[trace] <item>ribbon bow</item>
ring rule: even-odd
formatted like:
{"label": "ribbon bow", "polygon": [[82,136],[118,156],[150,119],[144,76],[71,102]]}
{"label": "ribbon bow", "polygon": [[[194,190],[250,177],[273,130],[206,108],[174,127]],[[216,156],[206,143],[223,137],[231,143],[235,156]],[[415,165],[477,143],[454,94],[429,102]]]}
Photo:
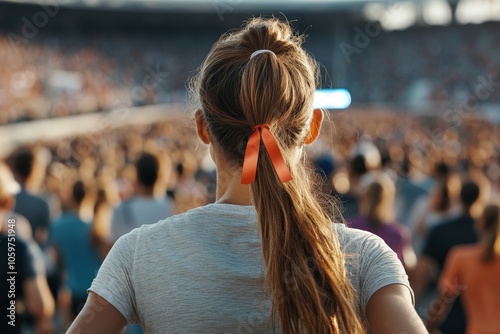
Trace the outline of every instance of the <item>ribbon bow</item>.
{"label": "ribbon bow", "polygon": [[262,140],[277,174],[282,183],[289,182],[292,178],[290,172],[283,158],[280,150],[275,138],[269,129],[269,124],[264,124],[260,125],[256,125],[253,129],[247,144],[243,165],[241,183],[244,184],[254,183],[255,179],[260,148],[260,141]]}

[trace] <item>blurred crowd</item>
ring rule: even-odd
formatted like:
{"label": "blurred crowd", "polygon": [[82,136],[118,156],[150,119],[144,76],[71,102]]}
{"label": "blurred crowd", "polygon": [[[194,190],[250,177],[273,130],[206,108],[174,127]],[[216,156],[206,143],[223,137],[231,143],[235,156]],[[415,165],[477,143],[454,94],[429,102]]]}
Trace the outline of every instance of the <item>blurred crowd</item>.
{"label": "blurred crowd", "polygon": [[138,35],[128,34],[102,34],[89,36],[74,34],[40,35],[36,38],[25,43],[5,34],[0,34],[0,76],[3,78],[0,83],[0,124],[116,109],[122,107],[185,101],[185,84],[188,77],[199,65],[215,37],[198,36],[195,44],[192,37],[181,34],[161,34]]}
{"label": "blurred crowd", "polygon": [[[493,274],[481,278],[481,288],[492,296],[499,293],[495,280],[500,274],[498,211],[500,188],[500,132],[498,126],[478,118],[466,117],[459,128],[438,117],[397,116],[392,113],[371,111],[332,113],[319,139],[307,152],[323,193],[335,195],[348,225],[373,232],[383,238],[396,253],[406,269],[415,293],[417,312],[445,333],[460,333],[464,331],[466,321],[484,313],[499,312],[498,298],[485,302],[480,298],[485,292],[477,292],[476,282],[458,274],[462,258],[472,252],[468,265],[477,262],[478,274],[485,270],[483,264],[493,263]],[[216,174],[206,149],[197,139],[194,128],[185,119],[140,126],[129,126],[109,131],[53,141],[42,141],[14,150],[0,165],[0,216],[2,239],[9,234],[9,221],[14,220],[17,249],[17,275],[18,322],[24,333],[59,333],[69,326],[85,302],[86,292],[100,265],[113,244],[120,236],[143,224],[154,223],[166,217],[214,201]],[[480,242],[476,248],[457,249],[453,247]],[[130,326],[129,333],[140,333],[140,328]],[[445,319],[444,307],[451,308],[450,315]]]}
{"label": "blurred crowd", "polygon": [[[89,285],[106,255],[115,241],[122,235],[146,222],[156,222],[171,215],[213,201],[215,190],[214,172],[203,172],[199,167],[206,157],[206,152],[198,147],[195,131],[184,120],[143,126],[137,125],[60,140],[35,143],[12,152],[0,166],[0,216],[2,235],[15,234],[17,244],[27,243],[28,252],[17,251],[17,265],[27,269],[23,272],[18,268],[17,282],[17,329],[24,333],[30,333],[34,327],[40,333],[62,332],[72,321],[85,302]],[[14,233],[9,232],[9,221],[15,221]],[[12,328],[2,327],[1,332],[11,332]],[[19,253],[28,254],[24,259]],[[31,284],[32,290],[26,287]]]}
{"label": "blurred crowd", "polygon": [[500,203],[500,134],[498,126],[480,118],[466,117],[457,128],[441,116],[429,117],[399,116],[371,111],[364,113],[348,114],[332,117],[334,126],[323,133],[323,145],[334,149],[313,159],[330,186],[325,190],[338,197],[344,209],[344,216],[348,225],[377,234],[394,250],[405,267],[415,294],[417,310],[432,333],[493,333],[500,330],[500,324],[495,316],[500,310],[498,282],[500,278],[500,232],[498,211]]}
{"label": "blurred crowd", "polygon": [[[31,40],[16,39],[6,33],[0,35],[0,124],[115,109],[120,107],[185,101],[187,79],[197,68],[219,34],[208,29],[203,32],[160,31],[146,34],[121,33],[41,33]],[[477,111],[483,102],[500,103],[500,45],[496,35],[499,28],[498,22],[480,25],[414,28],[403,31],[381,31],[374,37],[367,36],[359,43],[356,31],[346,26],[344,39],[331,38],[332,32],[317,28],[304,45],[322,64],[324,74],[330,73],[330,80],[323,83],[328,87],[340,84],[350,91],[354,102],[370,102],[399,103],[432,111],[431,107],[464,109]],[[357,48],[347,58],[340,47],[343,42]],[[324,43],[333,40],[334,46]]]}
{"label": "blurred crowd", "polygon": [[[392,32],[381,32],[374,37],[367,36],[366,45],[359,54],[353,52],[347,77],[347,88],[352,92],[354,99],[360,102],[384,102],[403,103],[423,107],[438,105],[448,107],[460,103],[464,104],[469,97],[477,97],[478,103],[485,101],[492,103],[500,103],[500,41],[495,37],[500,26],[497,22],[487,24],[462,26],[458,25],[443,27],[424,27]],[[355,33],[351,30],[352,40],[355,41]],[[472,108],[479,108],[470,103]]]}

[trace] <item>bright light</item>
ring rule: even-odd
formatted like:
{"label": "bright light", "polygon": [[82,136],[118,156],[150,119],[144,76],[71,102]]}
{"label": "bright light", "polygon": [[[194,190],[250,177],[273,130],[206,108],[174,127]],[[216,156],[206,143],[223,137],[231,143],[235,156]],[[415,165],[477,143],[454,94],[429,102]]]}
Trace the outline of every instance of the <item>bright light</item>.
{"label": "bright light", "polygon": [[452,12],[450,7],[448,3],[444,0],[429,0],[424,3],[423,8],[423,18],[426,23],[430,25],[447,25],[451,23],[452,17]]}
{"label": "bright light", "polygon": [[393,4],[385,5],[376,3],[372,4],[367,4],[362,11],[366,18],[372,21],[379,21],[382,27],[386,30],[403,30],[415,24],[417,20],[417,7],[412,1],[399,1]]}
{"label": "bright light", "polygon": [[483,0],[463,0],[459,2],[457,7],[456,12],[457,21],[462,24],[473,23],[481,23],[486,21],[488,14],[488,10],[485,5]]}
{"label": "bright light", "polygon": [[313,105],[314,108],[333,109],[345,109],[349,107],[351,103],[351,96],[349,92],[345,89],[324,89],[318,90],[315,93]]}
{"label": "bright light", "polygon": [[477,24],[482,23],[486,21],[500,21],[500,1],[478,0],[461,0],[458,5],[456,11],[456,17],[458,22],[462,24],[474,23]]}
{"label": "bright light", "polygon": [[416,5],[412,2],[400,2],[395,4],[388,7],[388,14],[385,15],[381,22],[382,27],[388,30],[402,30],[407,28],[411,26],[416,23],[417,19],[417,10]]}
{"label": "bright light", "polygon": [[341,194],[345,194],[350,191],[351,186],[347,173],[343,172],[337,173],[333,180],[333,184],[336,191]]}

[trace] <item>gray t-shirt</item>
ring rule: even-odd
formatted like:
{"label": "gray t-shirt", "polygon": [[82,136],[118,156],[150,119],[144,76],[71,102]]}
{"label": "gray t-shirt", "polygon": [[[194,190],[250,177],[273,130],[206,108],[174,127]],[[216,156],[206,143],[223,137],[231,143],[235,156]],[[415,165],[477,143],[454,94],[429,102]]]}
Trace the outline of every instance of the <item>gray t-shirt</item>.
{"label": "gray t-shirt", "polygon": [[[115,307],[130,322],[140,323],[146,333],[274,333],[269,318],[271,300],[263,294],[263,278],[264,268],[254,206],[241,206],[226,204],[211,204],[171,217],[152,225],[143,225],[120,238],[107,256],[89,290],[101,296]],[[363,315],[370,297],[382,287],[393,284],[403,284],[411,290],[404,269],[393,251],[378,237],[367,232],[348,228],[340,224],[334,224],[343,250],[349,255],[346,266],[351,282],[358,295],[360,311]]]}

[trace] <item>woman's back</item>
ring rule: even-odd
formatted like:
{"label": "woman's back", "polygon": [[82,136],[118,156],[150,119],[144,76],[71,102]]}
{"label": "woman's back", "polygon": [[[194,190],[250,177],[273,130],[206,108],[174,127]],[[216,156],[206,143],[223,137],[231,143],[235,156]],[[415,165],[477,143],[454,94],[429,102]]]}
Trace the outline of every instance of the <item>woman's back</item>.
{"label": "woman's back", "polygon": [[[265,270],[255,207],[224,204],[213,204],[189,211],[185,214],[172,217],[153,225],[145,225],[120,239],[90,289],[112,303],[128,320],[140,322],[146,333],[193,333],[197,332],[238,333],[243,332],[272,333],[272,327],[269,319],[271,303],[270,298],[264,298],[263,277]],[[358,294],[362,315],[371,295],[385,285],[399,283],[409,287],[406,276],[395,255],[380,238],[365,232],[348,228],[340,224],[334,224],[342,247],[346,253],[348,277]],[[279,301],[281,293],[275,292]],[[123,279],[117,281],[117,276]]]}
{"label": "woman's back", "polygon": [[485,262],[481,259],[485,248],[479,244],[467,246],[460,246],[453,249],[450,253],[447,259],[447,263],[440,281],[440,289],[449,293],[457,294],[462,293],[462,299],[467,315],[468,325],[467,334],[491,333],[491,334],[500,332],[500,290],[498,287],[500,280],[500,258],[496,258],[490,262]]}

